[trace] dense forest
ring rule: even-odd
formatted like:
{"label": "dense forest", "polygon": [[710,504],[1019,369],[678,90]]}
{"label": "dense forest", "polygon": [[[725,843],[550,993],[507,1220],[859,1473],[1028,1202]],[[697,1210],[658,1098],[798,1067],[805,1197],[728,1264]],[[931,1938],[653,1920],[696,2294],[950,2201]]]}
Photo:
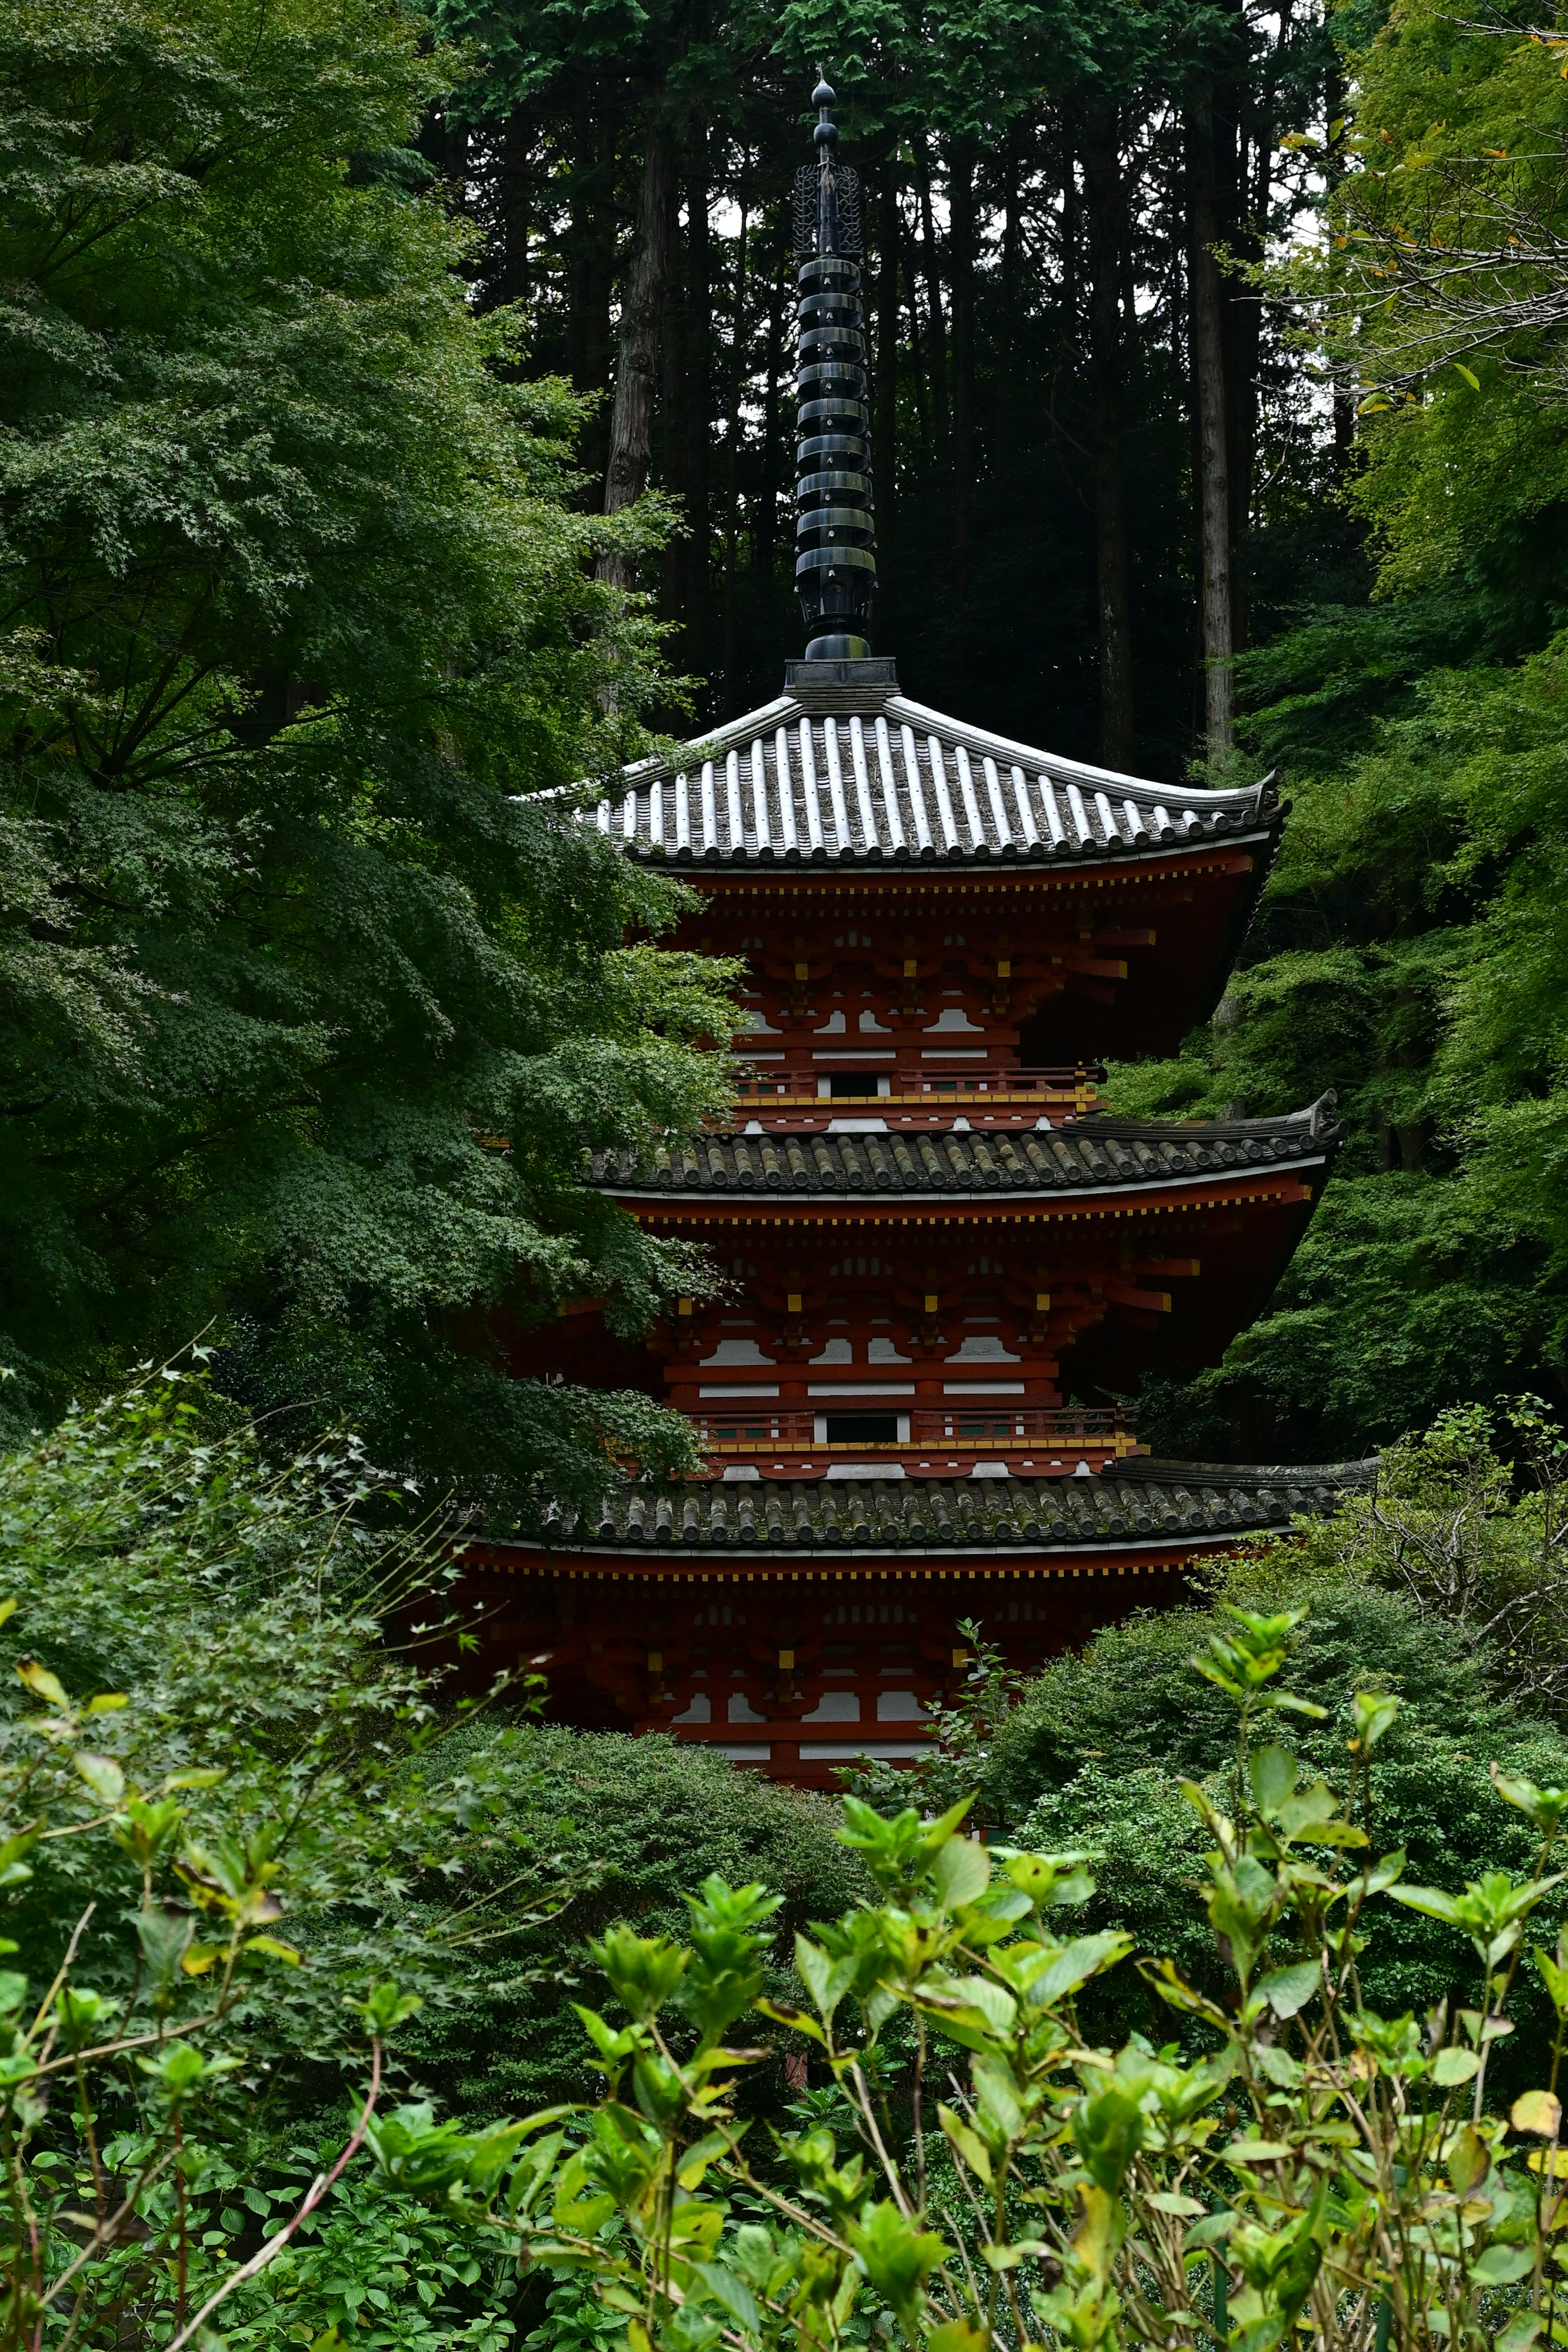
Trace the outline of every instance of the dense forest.
{"label": "dense forest", "polygon": [[689,1461],[685,1427],[641,1401],[506,1380],[494,1332],[592,1292],[625,1330],[705,1277],[578,1190],[582,1151],[700,1120],[716,1098],[722,971],[655,950],[682,893],[630,871],[541,794],[605,772],[659,727],[703,722],[770,697],[801,636],[791,585],[788,194],[825,61],[864,194],[881,591],[875,628],[910,691],[1021,738],[1165,779],[1279,771],[1295,806],[1264,906],[1219,1012],[1172,1063],[1112,1070],[1110,1105],[1164,1114],[1288,1110],[1335,1088],[1347,1129],[1338,1175],[1280,1295],[1226,1360],[1137,1401],[1157,1447],[1257,1460],[1360,1453],[1456,1401],[1563,1386],[1564,739],[1558,628],[1565,614],[1562,39],[1537,25],[1457,23],[1425,0],[1256,13],[1193,0],[978,0],[951,9],[834,5],[399,10],[308,0],[265,20],[241,0],[125,5],[6,17],[1,496],[6,731],[0,1068],[5,1405],[20,1431],[203,1331],[236,1398],[353,1424],[380,1455],[514,1517],[542,1490],[588,1493],[607,1440],[660,1470]]}

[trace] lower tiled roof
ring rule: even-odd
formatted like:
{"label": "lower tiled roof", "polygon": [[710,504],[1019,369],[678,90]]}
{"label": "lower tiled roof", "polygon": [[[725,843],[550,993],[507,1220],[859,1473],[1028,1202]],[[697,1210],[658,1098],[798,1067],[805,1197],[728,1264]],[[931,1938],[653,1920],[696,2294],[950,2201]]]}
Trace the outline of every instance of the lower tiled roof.
{"label": "lower tiled roof", "polygon": [[642,1194],[677,1191],[921,1194],[958,1192],[1058,1192],[1221,1175],[1321,1157],[1340,1137],[1330,1093],[1304,1110],[1283,1117],[1213,1122],[1131,1121],[1094,1115],[1051,1128],[985,1133],[969,1129],[840,1133],[815,1132],[710,1136],[669,1142],[640,1156],[629,1151],[596,1154],[591,1164],[591,1181],[610,1192]]}
{"label": "lower tiled roof", "polygon": [[558,1519],[551,1533],[553,1544],[574,1550],[612,1548],[710,1553],[842,1549],[890,1552],[1020,1549],[1073,1551],[1113,1545],[1214,1538],[1286,1527],[1299,1516],[1325,1516],[1347,1489],[1365,1483],[1373,1466],[1366,1463],[1259,1468],[1140,1459],[1098,1477],[829,1478],[810,1482],[722,1481],[658,1496],[629,1486],[606,1500],[598,1525]]}

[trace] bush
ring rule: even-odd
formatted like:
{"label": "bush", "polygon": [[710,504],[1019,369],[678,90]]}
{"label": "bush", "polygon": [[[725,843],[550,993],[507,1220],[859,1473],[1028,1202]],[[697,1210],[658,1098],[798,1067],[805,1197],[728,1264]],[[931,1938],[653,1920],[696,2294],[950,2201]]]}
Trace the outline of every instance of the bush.
{"label": "bush", "polygon": [[[713,1872],[739,1884],[761,1874],[782,1897],[772,1968],[783,1993],[794,1933],[815,1918],[836,1916],[869,1887],[855,1859],[836,1838],[837,1808],[825,1800],[754,1779],[705,1750],[669,1739],[531,1727],[519,1733],[514,1752],[521,1805],[537,1804],[539,1790],[549,1790],[552,1811],[536,1819],[540,1868],[548,1861],[573,1894],[562,1918],[522,1937],[507,1969],[486,1967],[482,1944],[475,1952],[477,1981],[459,2006],[426,2010],[409,2045],[417,2064],[454,2109],[476,2122],[592,2095],[595,2079],[573,2000],[596,2000],[604,1979],[588,1947],[613,1921],[631,1919],[644,1934],[681,1934],[688,1917],[680,1889]],[[780,2109],[786,2095],[780,2066],[773,2061],[752,2077],[748,2106]],[[472,1889],[508,1866],[504,1853],[461,1883]],[[458,1737],[447,1754],[460,1765],[465,1737]]]}

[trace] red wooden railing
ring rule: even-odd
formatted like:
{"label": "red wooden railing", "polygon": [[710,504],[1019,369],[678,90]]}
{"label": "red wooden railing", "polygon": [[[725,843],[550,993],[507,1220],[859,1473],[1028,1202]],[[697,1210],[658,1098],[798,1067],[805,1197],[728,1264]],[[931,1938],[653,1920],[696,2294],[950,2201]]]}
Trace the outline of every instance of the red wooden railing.
{"label": "red wooden railing", "polygon": [[[1122,1454],[1138,1450],[1129,1416],[1116,1409],[1028,1408],[1010,1411],[915,1408],[897,1418],[909,1423],[909,1436],[874,1439],[818,1438],[815,1431],[827,1412],[732,1409],[693,1412],[690,1417],[706,1451],[752,1454],[771,1447],[786,1452],[907,1454],[923,1447],[942,1446],[961,1449],[1030,1446]],[[864,1418],[877,1410],[847,1402],[832,1417],[851,1413]]]}

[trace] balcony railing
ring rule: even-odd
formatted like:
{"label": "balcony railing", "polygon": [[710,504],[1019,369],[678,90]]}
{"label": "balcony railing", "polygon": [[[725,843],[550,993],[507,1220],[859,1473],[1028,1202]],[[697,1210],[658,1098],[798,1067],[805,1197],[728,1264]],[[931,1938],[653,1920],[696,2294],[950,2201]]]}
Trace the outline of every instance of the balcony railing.
{"label": "balcony railing", "polygon": [[1096,1082],[1104,1077],[1103,1070],[1095,1065],[1043,1068],[1006,1066],[979,1073],[922,1074],[914,1091],[898,1092],[898,1077],[891,1073],[891,1091],[846,1092],[842,1076],[830,1097],[817,1092],[815,1075],[810,1091],[794,1091],[795,1080],[773,1075],[742,1075],[734,1081],[737,1103],[778,1109],[824,1103],[920,1106],[956,1097],[984,1097],[992,1101],[1043,1104],[1094,1102]]}
{"label": "balcony railing", "polygon": [[690,1417],[705,1451],[717,1455],[757,1454],[769,1451],[827,1457],[837,1454],[902,1456],[931,1448],[963,1452],[1030,1449],[1047,1454],[1123,1455],[1140,1451],[1129,1416],[1115,1409],[1049,1408],[972,1411],[927,1407],[897,1414],[846,1413],[843,1417],[862,1421],[885,1419],[896,1423],[896,1433],[876,1437],[828,1434],[828,1423],[842,1416],[807,1412],[731,1409],[694,1412]]}

